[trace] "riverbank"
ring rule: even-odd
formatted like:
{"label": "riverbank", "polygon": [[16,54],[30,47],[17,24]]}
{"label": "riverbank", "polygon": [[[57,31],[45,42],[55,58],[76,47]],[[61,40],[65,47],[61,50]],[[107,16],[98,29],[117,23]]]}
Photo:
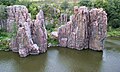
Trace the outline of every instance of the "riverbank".
{"label": "riverbank", "polygon": [[120,28],[115,28],[117,29],[110,29],[107,33],[107,37],[120,37]]}

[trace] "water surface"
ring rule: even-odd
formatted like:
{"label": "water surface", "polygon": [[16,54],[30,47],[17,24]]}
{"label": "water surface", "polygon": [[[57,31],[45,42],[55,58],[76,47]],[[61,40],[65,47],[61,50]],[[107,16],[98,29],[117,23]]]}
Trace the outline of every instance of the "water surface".
{"label": "water surface", "polygon": [[18,54],[16,53],[10,52],[6,52],[0,51],[0,72],[120,72],[120,38],[107,38],[105,45],[105,48],[103,52],[99,52],[90,50],[85,50],[79,51],[66,48],[55,47],[53,48],[49,48],[47,52],[46,53],[34,56],[29,56],[26,58],[20,58]]}

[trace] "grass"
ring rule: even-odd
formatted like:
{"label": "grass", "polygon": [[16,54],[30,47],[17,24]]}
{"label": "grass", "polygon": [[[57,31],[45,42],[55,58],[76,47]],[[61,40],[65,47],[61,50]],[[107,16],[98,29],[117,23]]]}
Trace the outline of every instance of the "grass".
{"label": "grass", "polygon": [[110,29],[107,34],[108,37],[120,37],[120,28],[116,28],[118,29]]}

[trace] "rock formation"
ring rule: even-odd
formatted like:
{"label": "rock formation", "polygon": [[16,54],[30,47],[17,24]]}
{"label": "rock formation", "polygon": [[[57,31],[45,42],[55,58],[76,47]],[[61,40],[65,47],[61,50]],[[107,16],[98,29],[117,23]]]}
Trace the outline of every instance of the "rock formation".
{"label": "rock formation", "polygon": [[8,6],[7,9],[8,17],[8,21],[7,19],[8,24],[7,28],[8,32],[13,32],[14,30],[13,26],[16,25],[17,29],[17,33],[15,37],[13,37],[13,39],[11,41],[10,47],[13,52],[19,52],[19,54],[21,57],[25,57],[30,54],[37,54],[45,52],[47,49],[47,32],[44,25],[44,15],[42,10],[40,10],[38,14],[36,16],[36,20],[32,21],[31,19],[31,15],[28,12],[27,8],[25,6],[19,5],[16,5],[12,6]]}
{"label": "rock formation", "polygon": [[[51,35],[52,35],[59,40],[59,46],[65,47],[72,48],[79,50],[85,49],[89,48],[95,50],[103,50],[104,46],[104,42],[106,37],[107,29],[107,15],[105,11],[101,8],[99,9],[95,8],[90,10],[86,7],[84,6],[79,7],[79,9],[76,5],[74,8],[74,15],[71,16],[69,22],[67,22],[67,15],[61,15],[61,21],[63,21],[67,24],[60,26],[58,30],[58,34],[57,36],[57,32],[52,32]],[[39,12],[36,16],[36,19],[34,20],[31,19],[31,16],[29,12],[28,14],[28,10],[25,6],[19,5],[15,5],[13,6],[8,6],[7,9],[8,18],[7,21],[7,30],[9,33],[13,33],[11,42],[10,43],[10,49],[14,52],[18,52],[21,57],[25,57],[30,54],[37,54],[45,52],[47,49],[47,32],[45,28],[45,23],[43,11],[41,9]],[[15,28],[13,27],[17,27],[16,28],[17,31],[15,36],[14,32],[15,34]]]}
{"label": "rock formation", "polygon": [[104,43],[107,33],[107,15],[105,11],[104,12],[102,8],[99,9],[95,8],[96,9],[92,9],[88,12],[90,13],[90,17],[89,30],[88,28],[89,32],[89,48],[95,50],[102,50],[104,47]]}
{"label": "rock formation", "polygon": [[79,50],[89,48],[95,50],[103,50],[104,46],[104,41],[106,37],[107,30],[106,26],[107,28],[107,17],[105,11],[104,11],[101,9],[97,9],[97,8],[89,10],[88,9],[87,7],[83,6],[82,5],[79,9],[76,5],[74,8],[74,14],[68,23],[60,27],[59,26],[58,33],[59,46],[65,47],[72,48]]}

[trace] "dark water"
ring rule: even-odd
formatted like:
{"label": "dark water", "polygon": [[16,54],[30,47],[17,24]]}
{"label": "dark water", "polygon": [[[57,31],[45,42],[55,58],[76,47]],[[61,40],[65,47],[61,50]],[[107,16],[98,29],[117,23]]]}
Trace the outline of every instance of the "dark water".
{"label": "dark water", "polygon": [[9,52],[5,52],[1,51],[0,54],[0,72],[120,72],[120,38],[108,38],[106,42],[105,47],[106,49],[102,52],[98,52],[90,50],[84,50],[80,51],[64,48],[49,48],[47,52],[46,53],[35,56],[29,56],[26,58],[20,58],[18,54],[16,53]]}

